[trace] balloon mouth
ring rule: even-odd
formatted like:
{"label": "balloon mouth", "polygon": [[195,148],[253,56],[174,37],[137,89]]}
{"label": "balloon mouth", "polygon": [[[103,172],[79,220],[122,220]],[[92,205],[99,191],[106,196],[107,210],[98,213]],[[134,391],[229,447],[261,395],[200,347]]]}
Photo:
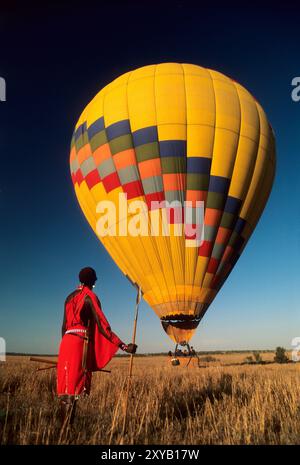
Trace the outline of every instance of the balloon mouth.
{"label": "balloon mouth", "polygon": [[168,317],[164,317],[164,319],[161,319],[162,326],[167,335],[176,343],[183,345],[187,344],[194,334],[196,329],[199,325],[200,319],[190,315],[179,315],[181,319],[177,318],[176,319],[177,315],[173,315],[170,320],[165,319]]}
{"label": "balloon mouth", "polygon": [[197,328],[200,322],[199,318],[198,320],[194,319],[192,320],[188,320],[184,321],[180,320],[172,320],[165,321],[167,320],[161,320],[162,325],[165,330],[170,326],[174,328],[186,330],[193,330]]}
{"label": "balloon mouth", "polygon": [[146,301],[152,308],[160,319],[160,320],[171,321],[183,321],[198,320],[202,319],[206,312],[210,304],[205,302],[185,300],[183,295],[181,300],[174,300],[157,304],[148,299],[147,293],[144,297]]}
{"label": "balloon mouth", "polygon": [[163,321],[165,321],[176,324],[174,323],[178,322],[179,323],[182,322],[197,322],[197,326],[202,318],[200,316],[180,314],[173,314],[171,315],[162,316],[161,318],[160,318],[163,324]]}

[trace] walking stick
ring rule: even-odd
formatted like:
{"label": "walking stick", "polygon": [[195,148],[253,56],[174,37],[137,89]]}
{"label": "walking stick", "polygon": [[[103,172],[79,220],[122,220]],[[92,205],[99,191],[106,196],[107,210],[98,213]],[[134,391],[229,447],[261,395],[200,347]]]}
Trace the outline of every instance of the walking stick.
{"label": "walking stick", "polygon": [[44,363],[53,365],[55,367],[57,365],[57,361],[55,360],[50,360],[45,358],[39,357],[30,357],[30,359],[28,360],[32,361]]}
{"label": "walking stick", "polygon": [[[125,402],[124,418],[123,423],[122,435],[123,435],[126,429],[127,425],[127,419],[128,403],[129,391],[131,380],[132,375],[133,363],[134,354],[130,354],[129,371],[127,382],[127,386]],[[135,344],[138,315],[140,300],[141,300],[142,292],[141,287],[138,287],[137,295],[136,299],[135,314],[133,332],[132,340],[132,344]]]}
{"label": "walking stick", "polygon": [[[56,368],[57,364],[57,361],[54,361],[38,357],[30,357],[30,361],[38,362],[43,363],[45,363],[51,365],[50,367],[42,368],[37,369],[37,371],[39,371],[52,368]],[[97,370],[99,371],[107,373],[112,373],[110,372],[112,371],[108,370],[100,369],[102,370]]]}

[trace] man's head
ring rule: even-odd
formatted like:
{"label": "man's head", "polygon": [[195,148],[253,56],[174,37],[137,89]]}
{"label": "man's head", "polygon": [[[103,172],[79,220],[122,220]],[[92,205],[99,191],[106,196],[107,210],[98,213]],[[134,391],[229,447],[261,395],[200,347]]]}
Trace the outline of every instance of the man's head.
{"label": "man's head", "polygon": [[84,267],[79,273],[79,279],[80,283],[92,288],[95,283],[97,279],[96,273],[94,269],[90,267]]}

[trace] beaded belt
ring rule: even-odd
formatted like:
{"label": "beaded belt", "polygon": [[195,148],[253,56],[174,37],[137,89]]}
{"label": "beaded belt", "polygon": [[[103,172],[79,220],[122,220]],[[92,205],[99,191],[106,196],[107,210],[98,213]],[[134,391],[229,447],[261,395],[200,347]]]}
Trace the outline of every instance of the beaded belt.
{"label": "beaded belt", "polygon": [[[76,329],[71,329],[66,331],[65,334],[72,334],[81,338],[85,340],[88,340],[87,334],[87,330],[83,329],[78,329],[74,328]],[[77,333],[85,333],[81,336],[80,334]]]}
{"label": "beaded belt", "polygon": [[76,329],[71,329],[66,331],[65,334],[67,334],[77,332],[84,332],[84,333],[88,330],[84,329],[78,329],[74,328]]}

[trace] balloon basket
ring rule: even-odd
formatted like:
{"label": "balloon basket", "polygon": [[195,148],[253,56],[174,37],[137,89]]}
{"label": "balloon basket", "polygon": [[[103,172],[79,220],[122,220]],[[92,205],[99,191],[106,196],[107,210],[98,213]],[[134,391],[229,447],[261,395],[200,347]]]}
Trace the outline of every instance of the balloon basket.
{"label": "balloon basket", "polygon": [[192,368],[199,367],[199,359],[197,354],[193,347],[190,347],[186,341],[181,343],[177,343],[173,354],[171,351],[168,353],[170,362],[172,366],[180,366],[188,368],[188,367]]}

